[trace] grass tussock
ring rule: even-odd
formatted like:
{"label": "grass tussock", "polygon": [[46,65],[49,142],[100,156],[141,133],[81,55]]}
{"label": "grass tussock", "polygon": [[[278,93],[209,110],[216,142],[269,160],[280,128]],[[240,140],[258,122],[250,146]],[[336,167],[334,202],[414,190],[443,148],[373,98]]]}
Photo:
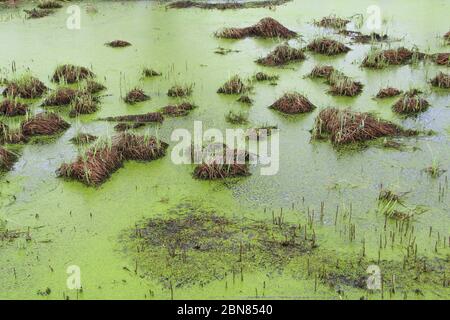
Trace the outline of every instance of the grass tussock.
{"label": "grass tussock", "polygon": [[62,4],[60,2],[51,0],[45,0],[40,2],[39,2],[37,6],[40,9],[57,9],[62,8]]}
{"label": "grass tussock", "polygon": [[325,136],[329,136],[332,143],[338,145],[360,142],[376,139],[382,137],[405,135],[410,135],[414,133],[402,129],[398,126],[390,122],[378,119],[368,113],[354,112],[348,109],[341,110],[334,108],[328,108],[321,111],[316,119],[313,131],[313,138],[321,138]]}
{"label": "grass tussock", "polygon": [[287,3],[293,0],[271,0],[253,1],[239,2],[235,1],[223,2],[202,2],[187,0],[181,0],[170,3],[167,7],[174,9],[194,8],[207,9],[216,9],[220,10],[254,8],[265,8],[267,7],[272,8]]}
{"label": "grass tussock", "polygon": [[70,124],[63,120],[61,117],[54,113],[40,113],[30,118],[22,123],[21,127],[22,133],[26,136],[52,135],[59,133],[69,128]]}
{"label": "grass tussock", "polygon": [[336,29],[344,29],[349,22],[350,24],[350,20],[346,19],[340,18],[334,15],[329,15],[331,16],[324,17],[320,20],[316,21],[313,22],[313,24],[320,27]]}
{"label": "grass tussock", "polygon": [[95,113],[98,109],[98,99],[90,94],[86,93],[84,93],[76,96],[73,100],[71,105],[71,109],[69,115],[71,117],[75,117],[79,115],[83,115]]}
{"label": "grass tussock", "polygon": [[78,133],[77,135],[70,139],[71,142],[76,145],[80,145],[89,144],[97,140],[99,138],[95,136],[90,134],[84,133]]}
{"label": "grass tussock", "polygon": [[36,78],[30,75],[26,74],[16,79],[9,81],[7,80],[5,81],[6,87],[3,91],[3,96],[8,97],[16,97],[26,99],[33,99],[41,97],[48,89],[43,82]]}
{"label": "grass tussock", "polygon": [[106,86],[98,82],[91,79],[87,79],[85,83],[82,86],[81,90],[87,93],[91,94],[95,94],[99,93],[104,90],[106,90]]}
{"label": "grass tussock", "polygon": [[307,49],[311,51],[316,53],[330,56],[335,55],[337,55],[345,53],[351,50],[351,49],[342,43],[338,41],[328,38],[323,37],[321,38],[314,39],[307,45]]}
{"label": "grass tussock", "polygon": [[11,170],[11,169],[16,161],[17,161],[17,156],[13,153],[2,147],[0,147],[0,172],[3,172]]}
{"label": "grass tussock", "polygon": [[432,60],[433,59],[435,63],[439,65],[450,66],[450,53],[437,53],[432,56]]}
{"label": "grass tussock", "polygon": [[275,19],[268,17],[262,19],[256,24],[252,26],[243,28],[226,28],[222,30],[215,33],[216,37],[232,39],[240,39],[248,37],[275,38],[280,38],[287,39],[292,38],[297,36],[296,32],[292,31],[285,27]]}
{"label": "grass tussock", "polygon": [[249,89],[244,83],[238,75],[236,75],[222,85],[217,91],[217,93],[224,94],[240,94],[245,92],[249,90]]}
{"label": "grass tussock", "polygon": [[28,111],[28,105],[22,103],[16,100],[16,99],[9,98],[4,100],[0,103],[0,115],[10,117],[26,115]]}
{"label": "grass tussock", "polygon": [[0,122],[0,144],[15,144],[24,143],[28,142],[29,138],[23,134],[22,130],[20,125],[15,127],[10,127]]}
{"label": "grass tussock", "polygon": [[294,48],[287,44],[283,44],[278,46],[271,52],[265,57],[260,58],[255,61],[259,64],[266,66],[281,66],[290,63],[305,60],[306,58],[305,54],[304,54],[303,50]]}
{"label": "grass tussock", "polygon": [[317,67],[316,65],[308,75],[308,77],[313,78],[323,78],[328,79],[331,75],[331,74],[335,72],[335,70],[333,66],[327,65],[318,65]]}
{"label": "grass tussock", "polygon": [[24,10],[24,11],[27,15],[27,19],[36,19],[45,17],[50,15],[54,13],[54,10],[48,9],[38,9],[34,8],[30,10]]}
{"label": "grass tussock", "polygon": [[146,123],[155,122],[162,123],[164,119],[164,116],[159,112],[150,112],[150,113],[135,115],[127,115],[119,116],[107,117],[100,120],[104,120],[107,121],[128,122],[135,122],[140,123],[138,122]]}
{"label": "grass tussock", "polygon": [[254,140],[262,140],[266,138],[272,134],[272,131],[278,129],[278,127],[279,126],[266,124],[261,126],[253,128],[248,129],[246,133],[246,137],[249,139]]}
{"label": "grass tussock", "polygon": [[116,40],[109,42],[104,45],[114,48],[121,48],[131,46],[131,43],[123,40]]}
{"label": "grass tussock", "polygon": [[340,34],[347,36],[356,43],[368,44],[371,43],[384,42],[389,40],[389,39],[388,35],[384,34],[384,35],[377,33],[373,32],[369,34],[364,34],[358,31],[340,30],[339,33]]}
{"label": "grass tussock", "polygon": [[128,104],[134,104],[140,102],[146,101],[150,99],[150,95],[149,97],[142,89],[138,88],[134,88],[128,92],[124,99],[124,101]]}
{"label": "grass tussock", "polygon": [[122,155],[125,160],[149,161],[161,158],[165,155],[168,144],[155,138],[156,137],[145,135],[139,135],[134,133],[126,132],[114,137],[113,141],[113,145],[117,147],[119,151]]}
{"label": "grass tussock", "polygon": [[163,75],[161,73],[156,71],[153,69],[146,67],[142,69],[142,77],[146,78],[157,77],[155,76],[159,76]]}
{"label": "grass tussock", "polygon": [[239,112],[229,111],[225,118],[227,122],[231,123],[232,124],[244,124],[248,123],[248,114],[243,112]]}
{"label": "grass tussock", "polygon": [[409,115],[414,115],[418,113],[426,111],[430,105],[428,101],[421,96],[421,92],[416,90],[412,90],[407,92],[393,105],[392,110],[398,114]]}
{"label": "grass tussock", "polygon": [[61,65],[57,67],[52,77],[52,82],[65,83],[71,84],[83,80],[88,79],[93,77],[96,75],[92,71],[85,67],[72,65],[70,63],[65,65]]}
{"label": "grass tussock", "polygon": [[168,89],[167,95],[170,97],[184,97],[189,96],[192,94],[193,90],[193,85],[175,85]]}
{"label": "grass tussock", "polygon": [[305,113],[313,111],[316,107],[304,96],[298,93],[294,92],[289,92],[291,93],[286,93],[280,98],[272,104],[269,108],[274,109],[283,113],[288,114],[296,114]]}
{"label": "grass tussock", "polygon": [[398,89],[391,87],[386,87],[388,88],[384,88],[380,89],[376,96],[376,98],[381,99],[398,96],[399,95],[403,92],[402,91]]}
{"label": "grass tussock", "polygon": [[419,52],[416,50],[410,50],[401,46],[400,48],[394,49],[383,50],[375,48],[372,48],[362,62],[362,66],[368,68],[381,69],[391,65],[405,65],[417,61],[422,60],[425,56],[424,54]]}
{"label": "grass tussock", "polygon": [[54,91],[48,96],[46,98],[41,105],[46,106],[62,106],[70,104],[73,100],[79,93],[77,90],[71,88],[65,87],[60,87]]}
{"label": "grass tussock", "polygon": [[243,95],[241,96],[237,99],[237,103],[238,102],[248,105],[252,105],[253,104],[253,100],[247,95]]}
{"label": "grass tussock", "polygon": [[363,86],[362,82],[355,81],[339,72],[333,72],[328,78],[328,82],[331,86],[328,92],[333,95],[342,96],[353,97],[358,95],[362,92]]}
{"label": "grass tussock", "polygon": [[448,31],[443,37],[449,44],[450,42],[450,31]]}
{"label": "grass tussock", "polygon": [[165,115],[175,117],[188,115],[195,107],[193,104],[186,102],[176,105],[170,105],[166,106],[161,109],[161,113]]}
{"label": "grass tussock", "polygon": [[441,72],[435,76],[430,82],[431,82],[432,86],[440,88],[449,89],[450,87],[450,75],[442,72]]}
{"label": "grass tussock", "polygon": [[254,80],[257,81],[275,81],[279,79],[279,76],[277,75],[273,75],[262,72],[257,72],[253,77]]}
{"label": "grass tussock", "polygon": [[131,123],[121,122],[114,126],[114,130],[118,131],[119,132],[123,132],[131,130],[140,128],[145,126],[146,124],[142,122]]}

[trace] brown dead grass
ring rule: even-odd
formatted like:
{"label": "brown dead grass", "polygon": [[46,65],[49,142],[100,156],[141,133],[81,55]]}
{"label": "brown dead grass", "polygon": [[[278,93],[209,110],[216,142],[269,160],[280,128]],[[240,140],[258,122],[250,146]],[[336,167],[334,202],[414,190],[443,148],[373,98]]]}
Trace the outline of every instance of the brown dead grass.
{"label": "brown dead grass", "polygon": [[382,137],[392,136],[396,136],[404,134],[409,135],[414,133],[404,130],[392,123],[387,121],[377,119],[372,115],[368,113],[354,112],[348,109],[341,110],[334,108],[328,108],[321,111],[316,120],[313,135],[314,138],[320,138],[325,135],[329,135],[332,143],[338,145],[367,141]]}
{"label": "brown dead grass", "polygon": [[159,112],[150,112],[150,113],[135,115],[126,115],[122,116],[108,117],[101,119],[102,120],[108,121],[129,122],[140,122],[144,123],[153,122],[157,122],[162,123],[164,119],[163,115]]}
{"label": "brown dead grass", "polygon": [[377,69],[382,68],[387,65],[404,65],[409,63],[414,59],[418,60],[422,60],[425,56],[425,54],[402,47],[401,48],[384,50],[372,53],[365,57],[362,63],[363,67],[371,68],[375,68]]}
{"label": "brown dead grass", "polygon": [[449,89],[450,87],[450,75],[442,72],[441,72],[438,74],[430,81],[433,86],[436,87],[447,89]]}
{"label": "brown dead grass", "polygon": [[386,88],[380,89],[376,96],[376,98],[382,99],[385,98],[397,96],[401,94],[403,92],[400,90],[392,87],[388,87]]}
{"label": "brown dead grass", "polygon": [[123,40],[115,40],[104,44],[110,47],[117,48],[121,48],[131,46],[131,43],[128,42]]}
{"label": "brown dead grass", "polygon": [[97,137],[93,135],[85,133],[80,133],[70,139],[71,142],[77,145],[88,144],[97,140]]}
{"label": "brown dead grass", "polygon": [[177,105],[170,105],[166,106],[161,109],[161,113],[165,115],[175,117],[188,115],[195,107],[195,106],[190,103],[185,102]]}
{"label": "brown dead grass", "polygon": [[319,65],[314,67],[308,76],[308,77],[315,78],[323,78],[328,79],[335,70],[333,66],[327,65],[323,66]]}
{"label": "brown dead grass", "polygon": [[146,136],[140,135],[133,133],[128,132],[120,134],[113,139],[113,145],[116,146],[119,151],[122,155],[125,160],[148,161],[154,160],[162,157],[165,155],[168,144],[164,142],[158,140],[152,136]]}
{"label": "brown dead grass", "polygon": [[274,38],[278,37],[279,38],[287,39],[292,38],[297,36],[297,33],[288,29],[276,20],[269,17],[267,17],[262,19],[256,24],[252,26],[243,28],[226,28],[220,31],[215,34],[216,36],[221,38],[236,39],[240,39],[248,37]]}
{"label": "brown dead grass", "polygon": [[346,19],[340,18],[334,15],[329,15],[331,16],[324,17],[320,20],[318,21],[314,21],[314,25],[327,28],[340,29],[344,29],[349,22],[350,24],[350,20]]}
{"label": "brown dead grass", "polygon": [[140,128],[145,126],[146,124],[142,122],[131,123],[121,122],[114,126],[114,128],[115,130],[121,132]]}
{"label": "brown dead grass", "polygon": [[134,104],[140,102],[146,101],[150,99],[150,95],[149,97],[143,90],[138,88],[134,88],[128,92],[124,99],[125,102],[129,104]]}
{"label": "brown dead grass", "polygon": [[244,92],[248,91],[249,88],[247,87],[238,75],[236,75],[222,85],[217,91],[217,93],[224,94],[240,94]]}
{"label": "brown dead grass", "polygon": [[13,153],[1,147],[0,148],[0,172],[5,171],[10,171],[14,164],[17,160],[17,156]]}
{"label": "brown dead grass", "polygon": [[36,78],[32,76],[26,76],[20,79],[12,81],[7,81],[6,86],[3,92],[3,96],[13,97],[17,97],[25,99],[33,99],[41,97],[48,89],[43,82]]}
{"label": "brown dead grass", "polygon": [[38,9],[34,8],[30,10],[26,10],[26,8],[24,11],[27,15],[27,19],[35,19],[42,18],[54,13],[54,11],[49,9]]}
{"label": "brown dead grass", "polygon": [[193,176],[198,179],[205,180],[213,180],[246,176],[250,175],[249,166],[247,163],[238,163],[237,158],[241,155],[240,151],[234,150],[234,161],[229,161],[232,163],[226,163],[225,156],[220,160],[213,159],[207,162],[197,165],[193,172]]}
{"label": "brown dead grass", "polygon": [[87,93],[83,93],[78,95],[73,99],[70,112],[69,115],[71,117],[75,117],[79,115],[91,114],[96,112],[98,109],[98,99],[93,96]]}
{"label": "brown dead grass", "polygon": [[4,99],[0,104],[0,115],[11,117],[15,116],[26,115],[28,111],[28,105],[21,103],[20,102],[13,99]]}
{"label": "brown dead grass", "polygon": [[341,54],[345,53],[351,50],[351,49],[342,43],[338,41],[332,39],[326,38],[320,38],[312,40],[309,44],[308,43],[307,49],[316,53],[327,55],[329,56]]}
{"label": "brown dead grass", "polygon": [[65,121],[55,113],[41,113],[34,116],[25,121],[21,125],[21,130],[24,135],[29,137],[33,136],[42,135],[53,135],[61,132],[69,128],[70,124]]}
{"label": "brown dead grass", "polygon": [[310,112],[316,108],[306,97],[300,94],[295,92],[286,93],[280,98],[272,104],[269,108],[274,109],[286,114],[296,114]]}
{"label": "brown dead grass", "polygon": [[434,58],[435,63],[439,65],[450,66],[450,53],[438,53],[432,56],[433,60]]}
{"label": "brown dead grass", "polygon": [[78,82],[82,80],[91,78],[95,76],[93,72],[86,68],[81,66],[77,66],[69,64],[63,65],[57,67],[52,77],[52,81],[57,82],[64,82],[69,84]]}
{"label": "brown dead grass", "polygon": [[266,66],[279,66],[294,62],[299,61],[306,59],[306,57],[303,50],[294,48],[287,44],[283,44],[276,47],[273,51],[269,53],[266,57],[260,58],[256,61],[259,64]]}
{"label": "brown dead grass", "polygon": [[394,112],[405,115],[413,115],[427,110],[429,106],[429,102],[425,99],[421,97],[419,92],[414,91],[412,92],[407,92],[394,104],[392,108]]}
{"label": "brown dead grass", "polygon": [[70,88],[62,87],[57,89],[53,92],[43,101],[42,105],[45,106],[62,106],[70,104],[76,96],[77,96],[78,92],[77,90]]}

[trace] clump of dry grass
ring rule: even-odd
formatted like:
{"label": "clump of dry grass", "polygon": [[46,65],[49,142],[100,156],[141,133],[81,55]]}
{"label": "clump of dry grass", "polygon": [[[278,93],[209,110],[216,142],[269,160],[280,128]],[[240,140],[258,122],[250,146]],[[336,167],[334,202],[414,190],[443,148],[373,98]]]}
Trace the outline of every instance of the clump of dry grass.
{"label": "clump of dry grass", "polygon": [[432,56],[432,60],[433,59],[435,63],[439,65],[450,66],[450,53],[437,53]]}
{"label": "clump of dry grass", "polygon": [[131,46],[131,43],[128,42],[123,40],[116,40],[109,42],[104,45],[115,48],[119,48]]}
{"label": "clump of dry grass", "polygon": [[0,172],[8,171],[12,168],[14,164],[17,160],[17,156],[13,153],[2,147],[0,147]]}
{"label": "clump of dry grass", "polygon": [[174,85],[168,90],[167,95],[170,97],[182,97],[189,96],[192,94],[193,90],[193,85]]}
{"label": "clump of dry grass", "polygon": [[291,93],[286,93],[280,98],[272,104],[269,108],[274,109],[286,114],[296,114],[310,112],[316,108],[306,97],[298,93],[294,92],[289,92]]}
{"label": "clump of dry grass", "polygon": [[163,122],[164,118],[162,114],[159,112],[150,112],[150,113],[135,115],[125,115],[123,116],[107,117],[100,120],[111,121],[116,121],[123,122],[121,121],[130,122],[140,122],[144,123],[155,122]]}
{"label": "clump of dry grass", "polygon": [[319,65],[314,67],[308,76],[308,77],[313,78],[323,78],[328,79],[335,70],[333,66],[327,65],[321,66],[323,65]]}
{"label": "clump of dry grass", "polygon": [[41,105],[46,106],[61,106],[70,104],[73,100],[79,93],[77,90],[71,88],[65,87],[60,87],[54,91],[48,96],[46,98]]}
{"label": "clump of dry grass", "polygon": [[69,114],[70,117],[75,117],[79,115],[91,114],[96,112],[98,109],[98,99],[87,93],[83,93],[76,96],[73,101],[71,105],[71,110]]}
{"label": "clump of dry grass", "polygon": [[306,59],[306,57],[303,50],[294,48],[286,44],[282,44],[277,47],[265,57],[256,60],[257,63],[266,66],[279,66],[284,65],[288,63],[299,61]]}
{"label": "clump of dry grass", "polygon": [[414,90],[405,93],[392,107],[393,111],[397,113],[406,115],[415,114],[426,111],[429,106],[429,102],[425,99],[420,96],[420,91]]}
{"label": "clump of dry grass", "polygon": [[161,76],[162,75],[161,73],[154,70],[150,68],[146,67],[142,70],[142,75],[144,78],[148,78],[157,76]]}
{"label": "clump of dry grass", "polygon": [[113,146],[116,146],[119,151],[122,155],[124,160],[151,161],[163,157],[169,144],[159,140],[152,136],[143,135],[139,135],[134,133],[126,132],[114,137],[113,142]]}
{"label": "clump of dry grass", "polygon": [[70,84],[86,79],[94,77],[95,75],[93,72],[86,68],[81,66],[77,66],[69,64],[61,65],[57,67],[52,77],[52,81],[57,82],[64,82]]}
{"label": "clump of dry grass", "polygon": [[42,1],[36,6],[40,9],[55,9],[62,8],[62,4],[60,2],[51,0],[44,0],[46,1]]}
{"label": "clump of dry grass", "polygon": [[176,105],[170,105],[166,106],[161,109],[161,113],[168,116],[175,116],[173,117],[181,116],[185,116],[189,114],[195,107],[193,104],[186,102]]}
{"label": "clump of dry grass", "polygon": [[253,100],[247,95],[244,95],[240,96],[237,100],[237,102],[243,103],[244,104],[251,105],[253,104]]}
{"label": "clump of dry grass", "polygon": [[207,2],[202,2],[187,0],[181,0],[170,3],[167,7],[176,9],[189,8],[212,9],[224,10],[231,9],[257,8],[263,8],[268,7],[270,8],[287,3],[292,0],[263,0],[240,2],[233,1],[229,2],[219,2],[215,3]]}
{"label": "clump of dry grass", "polygon": [[443,37],[446,41],[450,43],[450,31],[448,31]]}
{"label": "clump of dry grass", "polygon": [[450,75],[441,72],[438,74],[430,81],[433,86],[436,87],[448,89],[450,88]]}
{"label": "clump of dry grass", "polygon": [[134,88],[128,92],[124,99],[125,102],[129,104],[134,104],[140,102],[146,101],[150,99],[150,95],[149,97],[142,89],[138,88]]}
{"label": "clump of dry grass", "polygon": [[3,92],[3,96],[8,97],[17,97],[25,99],[33,99],[41,97],[48,89],[43,82],[36,78],[28,74],[26,74],[18,78],[10,81],[6,80],[6,87]]}
{"label": "clump of dry grass", "polygon": [[54,11],[50,9],[39,9],[33,8],[35,9],[27,10],[25,9],[24,11],[27,15],[27,19],[35,19],[42,18],[54,13]]}
{"label": "clump of dry grass", "polygon": [[271,135],[272,134],[272,130],[278,129],[279,128],[275,125],[270,125],[266,124],[261,126],[253,128],[248,129],[246,133],[246,137],[249,139],[255,140],[259,140],[267,137]]}
{"label": "clump of dry grass", "polygon": [[106,89],[106,87],[102,84],[91,79],[88,79],[84,84],[82,88],[82,90],[88,93],[92,94],[96,94]]}
{"label": "clump of dry grass", "polygon": [[254,80],[259,81],[275,81],[279,79],[279,76],[277,75],[273,75],[267,74],[263,72],[257,72],[253,77]]}
{"label": "clump of dry grass", "polygon": [[14,99],[9,98],[4,100],[0,103],[0,115],[11,117],[15,116],[26,115],[28,111],[28,105],[22,103]]}
{"label": "clump of dry grass", "polygon": [[232,124],[244,124],[248,122],[248,114],[243,112],[239,112],[229,111],[229,112],[226,116],[226,121]]}
{"label": "clump of dry grass", "polygon": [[97,137],[93,135],[85,133],[80,133],[70,139],[71,142],[77,145],[88,144],[93,142],[97,140]]}
{"label": "clump of dry grass", "polygon": [[247,87],[238,75],[236,75],[222,85],[217,91],[217,93],[226,94],[240,94],[244,92],[248,91],[249,88]]}
{"label": "clump of dry grass", "polygon": [[382,99],[385,98],[397,96],[401,94],[402,92],[401,90],[391,87],[386,87],[388,88],[384,88],[380,89],[376,96],[376,98]]}
{"label": "clump of dry grass", "polygon": [[324,17],[320,20],[318,21],[314,21],[313,24],[320,27],[330,28],[337,29],[344,29],[349,22],[350,24],[350,20],[337,17],[336,15],[329,15],[331,16]]}
{"label": "clump of dry grass", "polygon": [[357,81],[355,81],[339,72],[333,72],[328,78],[328,82],[332,85],[331,86],[328,92],[333,95],[353,97],[360,94],[363,88],[363,84]]}
{"label": "clump of dry grass", "polygon": [[114,126],[114,128],[115,130],[121,132],[140,128],[145,126],[147,124],[142,122],[131,123],[121,122]]}
{"label": "clump of dry grass", "polygon": [[24,143],[28,141],[28,137],[24,135],[22,131],[20,126],[18,127],[9,127],[6,125],[0,122],[0,144],[13,144]]}
{"label": "clump of dry grass", "polygon": [[26,136],[45,135],[51,135],[59,133],[69,128],[70,124],[65,121],[55,113],[40,113],[28,119],[21,124],[21,129],[22,133]]}
{"label": "clump of dry grass", "polygon": [[379,69],[386,67],[390,65],[404,65],[424,58],[425,54],[421,53],[416,50],[410,50],[403,47],[395,49],[384,50],[376,49],[372,49],[364,59],[362,63],[363,67]]}
{"label": "clump of dry grass", "polygon": [[347,109],[341,110],[334,108],[328,108],[321,111],[316,119],[313,134],[313,138],[321,138],[325,135],[329,135],[332,143],[338,145],[366,141],[382,137],[404,135],[412,135],[414,132],[404,130],[392,123],[387,121],[377,119],[372,115],[368,113],[354,112]]}
{"label": "clump of dry grass", "polygon": [[297,33],[286,28],[280,23],[274,19],[269,17],[267,17],[262,19],[256,24],[252,26],[243,28],[226,28],[220,31],[215,33],[216,36],[222,38],[236,39],[240,39],[248,37],[254,37],[271,38],[275,37],[287,39],[292,38],[297,36]]}
{"label": "clump of dry grass", "polygon": [[345,53],[351,50],[351,49],[342,43],[338,41],[329,38],[323,37],[322,38],[318,38],[314,39],[307,45],[307,49],[316,53],[322,54],[330,56]]}

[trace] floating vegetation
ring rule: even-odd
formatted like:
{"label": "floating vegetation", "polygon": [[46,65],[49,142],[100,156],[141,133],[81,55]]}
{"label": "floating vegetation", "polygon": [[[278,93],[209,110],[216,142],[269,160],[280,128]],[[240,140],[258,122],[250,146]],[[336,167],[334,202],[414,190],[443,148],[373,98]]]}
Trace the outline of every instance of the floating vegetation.
{"label": "floating vegetation", "polygon": [[129,104],[134,104],[140,102],[146,101],[150,99],[150,95],[149,97],[142,89],[138,88],[134,88],[128,92],[124,99],[125,102]]}
{"label": "floating vegetation", "polygon": [[61,87],[53,91],[50,95],[46,97],[42,104],[44,106],[62,106],[70,104],[73,100],[79,93],[77,90],[71,88],[65,87]]}
{"label": "floating vegetation", "polygon": [[0,115],[5,116],[11,117],[15,116],[26,115],[28,111],[28,105],[24,104],[20,102],[15,99],[7,98],[0,103]]}
{"label": "floating vegetation", "polygon": [[221,55],[226,55],[230,53],[235,52],[235,53],[240,52],[239,50],[235,50],[227,48],[219,47],[217,47],[214,52],[215,53]]}
{"label": "floating vegetation", "polygon": [[328,79],[335,71],[334,67],[329,65],[323,65],[325,66],[319,65],[314,67],[308,76],[308,77],[313,78],[323,78]]}
{"label": "floating vegetation", "polygon": [[394,97],[399,95],[403,92],[401,90],[391,87],[386,87],[388,88],[384,88],[380,89],[375,98],[382,99],[390,97]]}
{"label": "floating vegetation", "polygon": [[96,136],[90,134],[84,133],[78,133],[77,135],[70,139],[71,142],[76,145],[90,144],[98,139]]}
{"label": "floating vegetation", "polygon": [[427,110],[429,106],[429,102],[420,96],[420,92],[415,90],[406,93],[394,104],[392,108],[394,112],[401,114],[408,115],[413,115]]}
{"label": "floating vegetation", "polygon": [[24,10],[24,11],[27,15],[27,19],[36,19],[45,17],[50,15],[54,13],[54,11],[49,9],[39,9],[33,8],[35,9],[28,10]]}
{"label": "floating vegetation", "polygon": [[248,114],[243,112],[239,112],[229,111],[229,112],[226,116],[226,121],[232,124],[244,124],[248,122]]}
{"label": "floating vegetation", "polygon": [[239,1],[219,2],[215,3],[209,2],[202,2],[187,0],[182,0],[173,2],[168,5],[169,8],[179,9],[188,8],[213,9],[223,10],[232,9],[257,8],[273,7],[285,4],[293,0],[267,0],[255,1],[237,2]]}
{"label": "floating vegetation", "polygon": [[436,87],[448,89],[450,88],[450,75],[441,72],[438,74],[430,81],[433,86]]}
{"label": "floating vegetation", "polygon": [[190,103],[186,102],[176,105],[170,105],[166,106],[161,109],[161,113],[168,116],[172,116],[174,117],[181,116],[185,116],[189,114],[195,107],[195,106]]}
{"label": "floating vegetation", "polygon": [[304,96],[298,93],[294,92],[285,93],[285,94],[272,104],[269,108],[274,109],[286,114],[294,114],[305,113],[313,111],[316,107]]}
{"label": "floating vegetation", "polygon": [[265,57],[256,60],[257,63],[266,66],[279,66],[294,62],[301,61],[307,58],[306,57],[303,50],[294,48],[286,44],[282,44],[277,47]]}
{"label": "floating vegetation", "polygon": [[189,96],[192,94],[193,90],[193,85],[174,85],[168,90],[167,95],[170,97],[182,97]]}
{"label": "floating vegetation", "polygon": [[36,78],[28,74],[26,74],[16,79],[10,81],[6,80],[6,87],[3,92],[3,96],[8,97],[17,97],[25,99],[33,99],[41,97],[48,89],[43,82]]}
{"label": "floating vegetation", "polygon": [[107,117],[99,120],[111,121],[126,122],[140,122],[144,123],[153,122],[157,122],[161,123],[164,119],[163,115],[159,112],[150,112],[150,113],[135,115],[125,115],[123,116]]}
{"label": "floating vegetation", "polygon": [[91,114],[96,112],[98,109],[98,99],[87,93],[77,95],[74,99],[71,105],[71,109],[69,115],[71,117],[75,117],[79,115]]}
{"label": "floating vegetation", "polygon": [[329,15],[331,16],[324,17],[320,20],[318,21],[314,21],[313,24],[320,27],[330,28],[337,29],[344,29],[349,22],[350,24],[350,20],[340,18],[334,15]]}
{"label": "floating vegetation", "polygon": [[390,122],[377,119],[369,113],[355,112],[348,109],[341,110],[334,108],[328,108],[321,111],[316,119],[313,134],[313,138],[322,138],[328,134],[332,143],[336,145],[346,144],[371,140],[382,137],[397,136],[404,135],[408,136],[417,134],[415,131],[405,130]]}
{"label": "floating vegetation", "polygon": [[81,66],[77,66],[69,64],[61,65],[57,67],[52,77],[52,81],[56,82],[72,84],[82,80],[94,77],[95,75],[93,72],[86,68]]}
{"label": "floating vegetation", "polygon": [[3,172],[11,170],[11,169],[18,158],[15,154],[2,147],[0,147],[0,173]]}
{"label": "floating vegetation", "polygon": [[338,41],[328,38],[323,37],[321,38],[314,39],[307,45],[307,49],[316,53],[330,56],[345,53],[351,50],[351,49],[342,43]]}
{"label": "floating vegetation", "polygon": [[61,132],[69,128],[70,124],[65,121],[55,113],[40,113],[28,119],[22,123],[21,127],[22,133],[26,136],[53,135]]}
{"label": "floating vegetation", "polygon": [[85,151],[72,163],[69,164],[63,163],[57,172],[58,176],[69,178],[80,181],[89,186],[98,186],[105,182],[109,177],[123,165],[123,160],[131,160],[150,161],[164,156],[167,145],[153,137],[137,135],[130,133],[125,133],[115,137],[111,140],[98,140],[92,147]]}
{"label": "floating vegetation", "polygon": [[217,91],[217,93],[224,94],[240,94],[249,90],[250,89],[246,86],[238,75],[236,75],[222,85]]}
{"label": "floating vegetation", "polygon": [[383,50],[376,48],[372,48],[368,54],[364,59],[361,66],[368,68],[382,69],[390,65],[403,65],[411,63],[414,61],[422,60],[426,55],[416,50],[410,50],[401,46],[400,48],[394,49]]}
{"label": "floating vegetation", "polygon": [[253,104],[253,100],[247,95],[244,95],[240,96],[237,100],[237,102],[243,103],[244,104],[251,105]]}
{"label": "floating vegetation", "polygon": [[288,29],[276,20],[269,17],[267,17],[262,19],[256,24],[252,26],[243,28],[226,28],[220,31],[215,33],[215,37],[234,39],[240,39],[248,37],[275,38],[282,38],[287,39],[292,38],[297,36],[297,33]]}
{"label": "floating vegetation", "polygon": [[432,59],[433,59],[435,63],[439,65],[450,66],[450,53],[439,53],[432,55]]}
{"label": "floating vegetation", "polygon": [[114,126],[114,128],[115,130],[121,132],[140,128],[145,126],[147,124],[142,122],[130,123],[121,122]]}
{"label": "floating vegetation", "polygon": [[154,70],[150,68],[146,67],[142,69],[142,76],[145,78],[149,78],[159,76],[163,75],[161,73]]}
{"label": "floating vegetation", "polygon": [[46,0],[47,1],[42,1],[39,3],[38,3],[37,7],[41,9],[55,9],[62,8],[62,4],[59,2],[58,1]]}
{"label": "floating vegetation", "polygon": [[267,74],[263,72],[257,72],[253,77],[254,80],[257,81],[275,81],[279,79],[279,76],[277,75],[273,75]]}
{"label": "floating vegetation", "polygon": [[131,43],[128,42],[123,40],[116,40],[109,42],[104,45],[115,48],[119,48],[131,46]]}
{"label": "floating vegetation", "polygon": [[282,222],[276,224],[270,221],[256,221],[244,218],[229,218],[217,212],[205,209],[190,203],[183,203],[170,211],[162,217],[156,217],[143,221],[134,229],[128,231],[124,238],[126,247],[130,253],[136,252],[135,247],[141,248],[132,258],[136,260],[140,269],[154,279],[159,279],[166,288],[174,287],[179,288],[195,285],[203,286],[213,281],[223,279],[228,274],[234,278],[240,277],[243,281],[244,271],[250,273],[260,270],[280,271],[284,269],[293,258],[309,254],[315,247],[314,241],[305,238],[295,225]]}

